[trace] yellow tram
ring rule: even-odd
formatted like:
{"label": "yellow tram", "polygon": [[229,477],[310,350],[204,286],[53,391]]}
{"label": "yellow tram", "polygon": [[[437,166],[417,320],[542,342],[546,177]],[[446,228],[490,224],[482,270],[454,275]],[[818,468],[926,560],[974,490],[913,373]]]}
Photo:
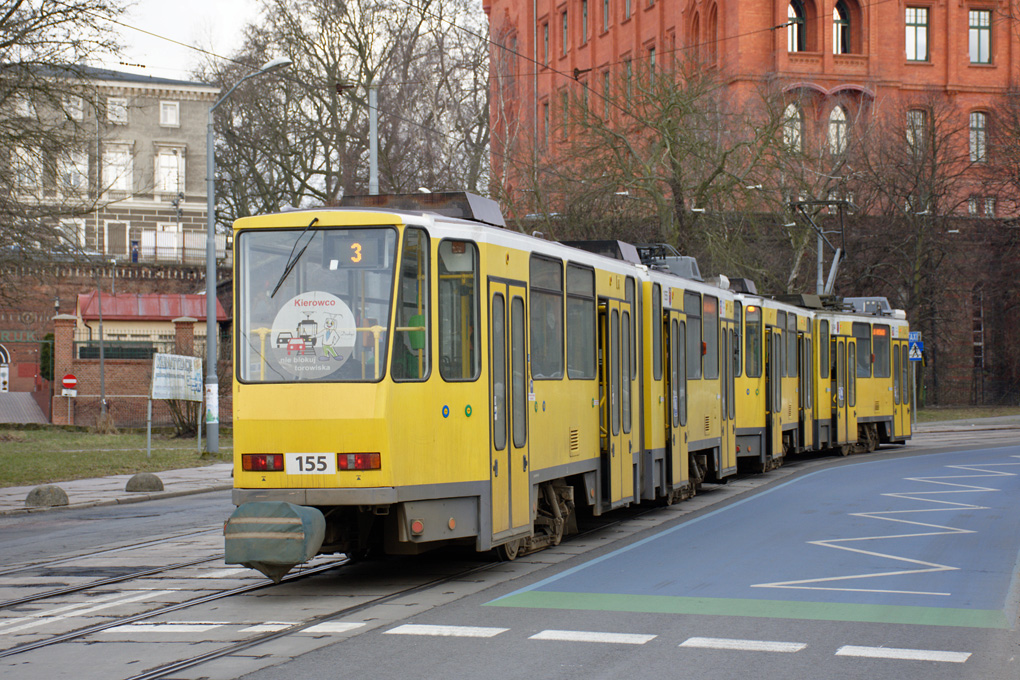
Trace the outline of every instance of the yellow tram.
{"label": "yellow tram", "polygon": [[242,218],[235,223],[234,378],[234,513],[225,525],[226,561],[255,567],[275,579],[317,553],[412,553],[455,542],[499,551],[504,559],[560,541],[582,508],[595,514],[643,501],[680,500],[695,493],[701,481],[725,482],[743,464],[759,471],[778,466],[787,454],[822,448],[864,448],[909,438],[909,402],[905,388],[907,324],[900,313],[849,312],[804,307],[677,276],[623,244],[616,258],[506,230],[496,204],[475,195],[362,196],[351,206]]}

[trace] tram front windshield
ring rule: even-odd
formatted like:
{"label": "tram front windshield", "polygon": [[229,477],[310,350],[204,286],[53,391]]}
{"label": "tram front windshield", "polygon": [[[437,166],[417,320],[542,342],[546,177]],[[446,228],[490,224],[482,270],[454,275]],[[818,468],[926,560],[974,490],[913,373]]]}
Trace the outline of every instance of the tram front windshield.
{"label": "tram front windshield", "polygon": [[240,232],[237,243],[237,359],[239,380],[243,382],[376,382],[385,374],[386,342],[388,337],[397,237],[395,228],[316,228],[313,224],[289,230],[256,230]]}

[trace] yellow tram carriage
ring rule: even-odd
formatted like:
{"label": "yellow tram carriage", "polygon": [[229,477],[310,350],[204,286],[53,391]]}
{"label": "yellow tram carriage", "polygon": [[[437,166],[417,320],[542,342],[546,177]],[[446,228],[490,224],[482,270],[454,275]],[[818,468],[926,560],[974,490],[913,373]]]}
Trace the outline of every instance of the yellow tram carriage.
{"label": "yellow tram carriage", "polygon": [[[692,495],[702,481],[724,482],[736,473],[742,457],[766,470],[797,450],[867,443],[872,430],[881,441],[903,441],[909,434],[909,404],[905,395],[906,321],[813,310],[696,281],[640,264],[632,246],[617,259],[506,230],[495,202],[462,194],[406,197],[362,197],[355,206],[243,218],[235,223],[234,513],[225,526],[227,562],[249,565],[278,580],[292,567],[319,553],[411,553],[457,542],[508,557],[558,542],[571,529],[578,507],[596,514],[641,501],[675,501]],[[862,322],[882,366],[864,378],[856,349],[863,341]],[[847,399],[873,405],[874,412],[857,413]]]}

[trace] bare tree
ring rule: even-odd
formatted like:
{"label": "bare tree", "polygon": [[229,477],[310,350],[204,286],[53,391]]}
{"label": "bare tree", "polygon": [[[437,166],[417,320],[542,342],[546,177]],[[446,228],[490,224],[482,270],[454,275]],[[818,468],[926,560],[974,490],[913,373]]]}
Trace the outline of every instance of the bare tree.
{"label": "bare tree", "polygon": [[[59,219],[88,213],[95,207],[95,195],[88,192],[89,164],[84,144],[90,132],[81,128],[85,110],[94,102],[82,64],[99,55],[116,53],[118,46],[110,24],[122,11],[114,0],[67,0],[44,2],[16,0],[0,5],[0,265],[8,266],[62,252],[74,254],[78,240],[61,232]],[[0,298],[15,293],[3,283],[10,278],[0,276]]]}
{"label": "bare tree", "polygon": [[207,66],[200,77],[228,85],[273,56],[288,56],[294,63],[271,88],[256,80],[244,84],[222,108],[216,123],[221,142],[217,149],[223,223],[253,213],[276,211],[289,206],[332,204],[346,193],[368,193],[369,87],[377,89],[380,181],[383,191],[456,188],[482,192],[487,179],[488,110],[484,91],[486,46],[481,25],[475,33],[461,28],[472,23],[469,0],[446,3],[396,0],[339,2],[332,0],[265,0],[260,22],[247,28],[247,42],[231,66],[215,68]]}

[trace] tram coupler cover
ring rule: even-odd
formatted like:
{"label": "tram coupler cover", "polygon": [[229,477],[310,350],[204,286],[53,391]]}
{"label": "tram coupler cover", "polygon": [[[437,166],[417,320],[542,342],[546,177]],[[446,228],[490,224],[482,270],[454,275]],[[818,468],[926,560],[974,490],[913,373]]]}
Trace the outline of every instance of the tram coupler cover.
{"label": "tram coupler cover", "polygon": [[307,561],[317,554],[324,540],[325,528],[325,517],[318,509],[279,501],[261,501],[241,504],[234,512],[224,526],[225,548],[225,563],[237,564],[258,570],[277,583],[296,565]]}

